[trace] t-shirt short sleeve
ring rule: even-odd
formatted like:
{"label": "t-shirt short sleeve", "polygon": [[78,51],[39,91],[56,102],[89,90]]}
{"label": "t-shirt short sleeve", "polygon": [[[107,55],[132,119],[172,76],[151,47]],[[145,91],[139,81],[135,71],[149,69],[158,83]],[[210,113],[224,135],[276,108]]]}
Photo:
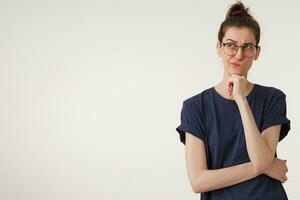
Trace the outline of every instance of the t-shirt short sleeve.
{"label": "t-shirt short sleeve", "polygon": [[196,106],[189,102],[184,101],[182,107],[181,114],[181,118],[180,116],[181,121],[180,125],[176,128],[176,130],[179,134],[180,140],[184,145],[185,143],[185,133],[187,132],[195,136],[200,139],[204,142],[204,132],[203,119],[201,119],[201,115],[199,107]]}
{"label": "t-shirt short sleeve", "polygon": [[262,130],[262,131],[272,126],[281,124],[281,128],[280,132],[279,141],[281,141],[288,133],[290,129],[290,121],[287,117],[286,115],[287,111],[286,104],[286,97],[284,93],[280,92],[279,92],[271,98],[271,99],[267,104],[267,106],[263,117]]}

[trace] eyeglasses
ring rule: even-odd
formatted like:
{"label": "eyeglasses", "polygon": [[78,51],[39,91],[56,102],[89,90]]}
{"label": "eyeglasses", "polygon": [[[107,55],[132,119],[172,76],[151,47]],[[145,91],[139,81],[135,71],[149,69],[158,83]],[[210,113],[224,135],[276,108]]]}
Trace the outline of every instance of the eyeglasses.
{"label": "eyeglasses", "polygon": [[241,46],[239,46],[232,42],[222,43],[221,41],[221,45],[225,48],[223,48],[224,53],[229,56],[233,56],[237,54],[239,47],[241,47],[243,51],[244,56],[247,57],[253,57],[256,52],[256,50],[258,47],[258,45],[250,44],[245,44]]}

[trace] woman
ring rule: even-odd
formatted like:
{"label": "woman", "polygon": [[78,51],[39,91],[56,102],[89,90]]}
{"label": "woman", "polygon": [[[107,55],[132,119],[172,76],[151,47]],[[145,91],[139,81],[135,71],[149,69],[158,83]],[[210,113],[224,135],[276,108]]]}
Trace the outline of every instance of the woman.
{"label": "woman", "polygon": [[185,144],[186,163],[189,181],[195,193],[201,193],[201,200],[252,200],[256,199],[273,200],[284,200],[288,198],[282,185],[287,179],[286,175],[287,171],[286,161],[277,158],[276,151],[277,144],[285,137],[290,129],[290,121],[286,116],[286,105],[285,94],[280,90],[273,87],[269,87],[250,82],[247,78],[247,74],[251,67],[254,60],[258,59],[260,52],[259,42],[260,38],[260,26],[240,1],[231,6],[227,13],[226,18],[219,28],[217,51],[222,60],[224,68],[223,80],[215,86],[207,89],[196,95],[187,99],[183,103],[181,114],[181,124],[176,129],[180,135],[181,142]]}

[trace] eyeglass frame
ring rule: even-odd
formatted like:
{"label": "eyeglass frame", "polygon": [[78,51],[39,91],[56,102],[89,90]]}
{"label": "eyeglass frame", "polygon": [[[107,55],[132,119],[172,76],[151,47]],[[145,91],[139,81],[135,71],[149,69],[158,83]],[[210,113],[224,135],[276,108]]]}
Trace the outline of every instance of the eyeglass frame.
{"label": "eyeglass frame", "polygon": [[[222,46],[223,47],[226,47],[224,46],[230,43],[236,46],[235,50],[236,52],[236,53],[232,55],[228,55],[227,52],[226,54],[224,48],[223,49],[223,51],[226,55],[231,56],[235,56],[237,53],[239,48],[241,47],[243,51],[243,55],[244,53],[244,47],[248,45],[249,46],[253,46],[255,49],[256,50],[260,47],[259,45],[255,45],[251,43],[247,43],[242,45],[237,45],[233,42],[224,42],[226,43],[220,42],[220,43]],[[250,56],[245,56],[248,57],[252,57]],[[256,53],[252,54],[255,55],[255,54]]]}

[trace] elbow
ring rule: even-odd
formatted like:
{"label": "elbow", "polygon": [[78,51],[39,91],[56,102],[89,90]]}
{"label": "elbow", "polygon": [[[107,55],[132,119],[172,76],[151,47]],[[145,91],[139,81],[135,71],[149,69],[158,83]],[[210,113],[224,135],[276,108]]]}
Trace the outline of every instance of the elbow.
{"label": "elbow", "polygon": [[190,184],[194,193],[199,194],[197,193],[202,193],[206,192],[211,191],[211,187],[209,183],[210,181],[207,179],[210,177],[208,177],[206,172],[209,171],[206,169],[204,170],[199,171],[197,175],[191,175],[189,176],[190,180]]}
{"label": "elbow", "polygon": [[194,193],[199,194],[197,193],[202,193],[210,191],[203,185],[199,184],[197,185],[192,187]]}
{"label": "elbow", "polygon": [[203,192],[201,187],[203,186],[201,186],[197,184],[198,185],[192,185],[192,189],[195,194],[199,194],[199,193]]}
{"label": "elbow", "polygon": [[200,193],[204,192],[202,186],[198,184],[194,184],[196,185],[192,185],[192,188],[193,192],[197,194]]}
{"label": "elbow", "polygon": [[198,180],[196,182],[196,180],[191,183],[191,184],[193,192],[197,194],[200,193],[207,192],[208,190],[209,189],[205,186],[204,181]]}
{"label": "elbow", "polygon": [[192,188],[193,192],[197,194],[198,193],[200,193],[198,181],[194,179],[195,180],[190,180],[190,184]]}
{"label": "elbow", "polygon": [[197,186],[192,186],[192,189],[195,194],[201,193],[200,192]]}

